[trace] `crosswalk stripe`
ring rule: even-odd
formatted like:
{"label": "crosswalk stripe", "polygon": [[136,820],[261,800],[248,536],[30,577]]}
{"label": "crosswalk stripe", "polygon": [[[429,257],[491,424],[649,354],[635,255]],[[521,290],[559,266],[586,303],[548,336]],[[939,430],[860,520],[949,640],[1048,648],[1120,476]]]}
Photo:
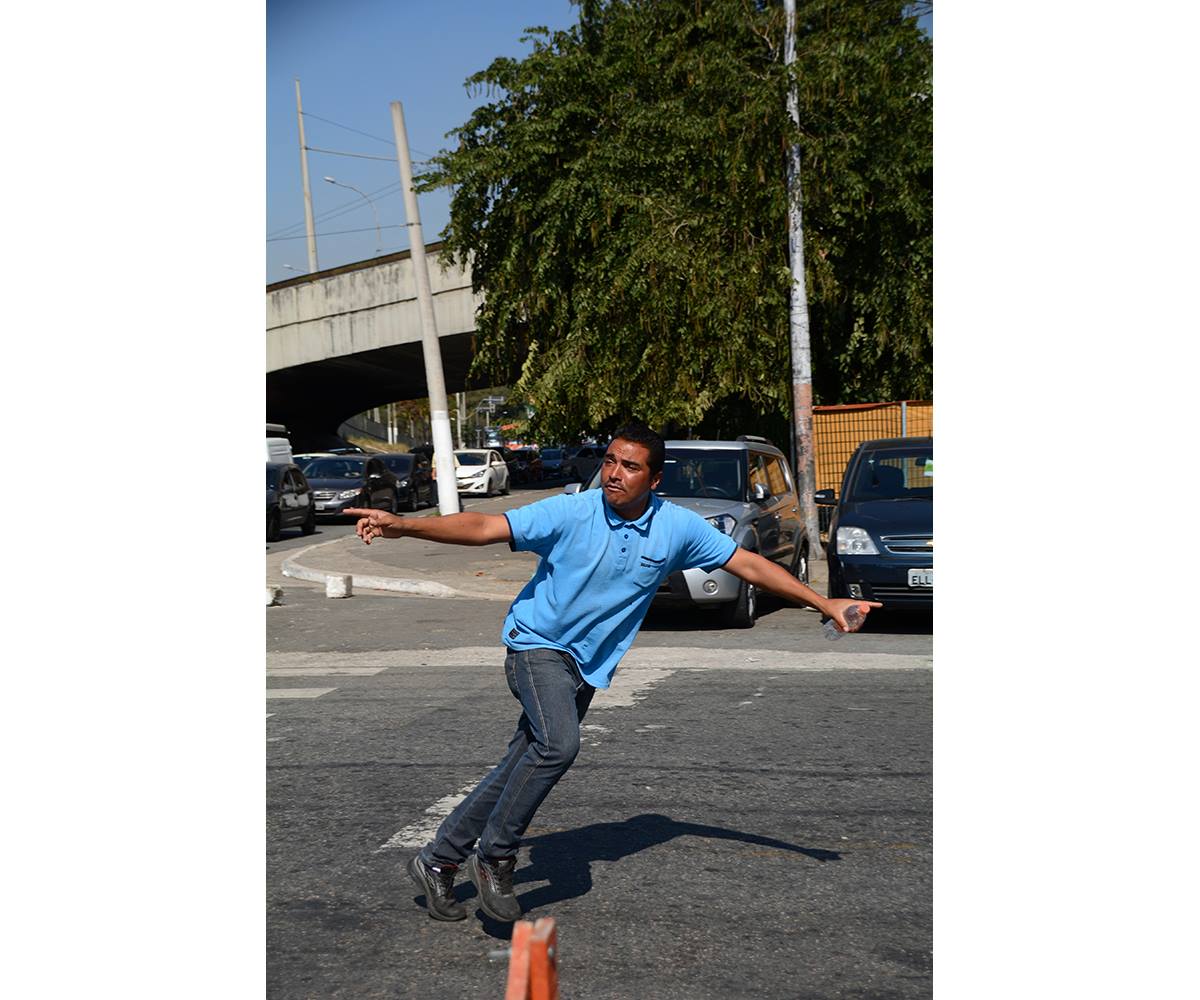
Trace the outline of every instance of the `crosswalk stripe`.
{"label": "crosswalk stripe", "polygon": [[266,673],[268,677],[310,677],[333,676],[372,676],[389,669],[384,666],[370,667],[329,665],[321,667],[268,667]]}
{"label": "crosswalk stripe", "polygon": [[272,688],[266,690],[266,696],[268,700],[275,699],[314,699],[338,689],[336,688]]}

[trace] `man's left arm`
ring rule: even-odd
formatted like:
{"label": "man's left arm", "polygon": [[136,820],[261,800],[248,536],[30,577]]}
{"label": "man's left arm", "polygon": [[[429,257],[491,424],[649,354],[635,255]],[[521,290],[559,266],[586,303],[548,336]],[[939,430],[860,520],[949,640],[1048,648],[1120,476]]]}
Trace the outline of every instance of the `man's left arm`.
{"label": "man's left arm", "polygon": [[851,605],[857,605],[864,618],[871,608],[881,607],[881,603],[875,602],[821,597],[814,590],[795,578],[781,566],[740,546],[722,568],[757,587],[767,590],[787,600],[810,606],[834,620],[841,631],[851,631],[844,618],[845,612]]}

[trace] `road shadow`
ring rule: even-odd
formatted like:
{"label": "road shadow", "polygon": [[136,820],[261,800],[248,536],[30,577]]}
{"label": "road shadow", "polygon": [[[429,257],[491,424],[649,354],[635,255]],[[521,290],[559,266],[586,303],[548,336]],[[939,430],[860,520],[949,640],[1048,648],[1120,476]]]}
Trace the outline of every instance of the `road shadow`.
{"label": "road shadow", "polygon": [[[522,845],[529,849],[530,864],[515,872],[514,885],[524,913],[583,895],[592,889],[591,863],[597,861],[615,862],[644,850],[683,836],[730,840],[797,853],[821,862],[841,860],[837,851],[806,847],[764,836],[716,826],[679,821],[660,814],[641,814],[622,821],[592,824],[584,827],[527,838]],[[511,939],[511,925],[493,921],[480,911],[484,931],[496,938]],[[455,896],[470,909],[476,905],[474,885],[457,886]],[[521,883],[549,883],[520,892]]]}

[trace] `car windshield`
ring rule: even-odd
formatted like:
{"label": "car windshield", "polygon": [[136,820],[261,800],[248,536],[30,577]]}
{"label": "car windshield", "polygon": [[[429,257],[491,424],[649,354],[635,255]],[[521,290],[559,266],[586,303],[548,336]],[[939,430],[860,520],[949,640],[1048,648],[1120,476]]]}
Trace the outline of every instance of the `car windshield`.
{"label": "car windshield", "polygon": [[396,454],[384,457],[382,460],[386,467],[395,472],[405,473],[409,472],[412,466],[412,456],[408,454]]}
{"label": "car windshield", "polygon": [[745,500],[744,455],[739,451],[725,451],[671,448],[666,451],[661,482],[655,493],[660,496]]}
{"label": "car windshield", "polygon": [[559,460],[562,456],[562,451],[559,449],[546,449],[541,453],[544,460]]}
{"label": "car windshield", "polygon": [[266,485],[268,489],[276,489],[279,483],[281,470],[277,467],[267,466],[266,473]]}
{"label": "car windshield", "polygon": [[849,491],[849,500],[853,502],[878,500],[933,499],[933,454],[930,446],[919,448],[899,448],[872,452],[860,463]]}
{"label": "car windshield", "polygon": [[455,456],[459,464],[465,466],[478,466],[487,464],[487,456],[483,454],[463,451],[455,452]]}
{"label": "car windshield", "polygon": [[314,460],[308,463],[302,470],[306,477],[312,479],[340,479],[359,480],[363,478],[365,465],[365,460],[348,458],[324,458]]}

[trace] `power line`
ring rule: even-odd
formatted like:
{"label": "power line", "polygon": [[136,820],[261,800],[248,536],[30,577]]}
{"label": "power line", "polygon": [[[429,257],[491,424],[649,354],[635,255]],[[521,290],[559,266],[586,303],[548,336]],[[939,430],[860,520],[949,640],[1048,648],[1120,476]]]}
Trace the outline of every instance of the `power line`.
{"label": "power line", "polygon": [[[331,120],[315,115],[310,112],[303,112],[304,116],[313,118],[344,129],[376,140],[394,148],[394,139],[386,139],[353,128]],[[414,151],[426,157],[432,158],[433,154],[427,152],[413,147],[409,147]]]}
{"label": "power line", "polygon": [[[350,210],[360,207],[362,203],[360,198],[356,198],[321,213],[315,217],[315,221],[328,221],[343,214],[347,214]],[[397,192],[400,187],[400,182],[396,181],[368,193],[367,197],[374,197],[380,200]],[[306,224],[303,220],[267,233],[268,237],[279,236]]]}
{"label": "power line", "polygon": [[304,147],[309,151],[324,153],[330,155],[335,155],[361,158],[391,162],[396,161],[394,156],[389,157],[330,150],[316,147]]}
{"label": "power line", "polygon": [[[316,237],[321,237],[374,231],[377,228],[373,226],[364,228],[338,231],[333,231],[315,234]],[[297,236],[270,238],[265,242],[276,242],[289,240],[304,239],[308,238],[305,233]],[[378,227],[379,229],[386,228],[408,228],[410,224],[389,224]]]}

